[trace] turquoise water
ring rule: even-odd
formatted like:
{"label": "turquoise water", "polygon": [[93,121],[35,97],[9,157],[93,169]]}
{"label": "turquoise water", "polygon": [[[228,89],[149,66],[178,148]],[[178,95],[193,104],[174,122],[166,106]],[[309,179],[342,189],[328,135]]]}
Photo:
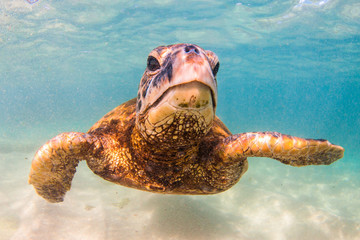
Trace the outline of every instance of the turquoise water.
{"label": "turquoise water", "polygon": [[[147,1],[107,0],[100,1],[40,0],[1,0],[0,5],[0,214],[0,239],[252,239],[360,239],[360,3],[356,0],[289,0],[199,1],[151,0]],[[344,158],[329,166],[291,167],[270,159],[250,158],[248,171],[236,186],[224,193],[212,196],[166,196],[148,193],[126,188],[106,182],[93,174],[84,163],[80,164],[71,190],[62,204],[50,204],[41,199],[27,183],[31,160],[36,150],[46,141],[59,133],[67,131],[86,131],[101,117],[117,105],[136,96],[138,83],[145,67],[147,54],[156,46],[188,41],[213,51],[219,56],[221,66],[218,74],[219,98],[217,114],[233,133],[270,130],[308,138],[324,138],[347,149]]]}

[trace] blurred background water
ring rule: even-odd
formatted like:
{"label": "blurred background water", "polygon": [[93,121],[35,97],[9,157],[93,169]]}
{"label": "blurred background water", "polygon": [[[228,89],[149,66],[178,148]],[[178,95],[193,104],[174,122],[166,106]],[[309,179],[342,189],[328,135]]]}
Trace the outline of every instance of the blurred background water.
{"label": "blurred background water", "polygon": [[[291,239],[360,239],[360,3],[356,0],[275,0],[201,1],[151,0],[147,1],[111,0],[94,1],[46,0],[0,0],[0,239]],[[59,133],[67,131],[86,131],[102,116],[121,103],[136,96],[138,84],[145,67],[147,54],[155,47],[180,42],[194,43],[219,55],[221,66],[218,76],[219,98],[217,113],[233,133],[270,130],[308,138],[324,138],[347,149],[344,158],[329,166],[290,167],[269,159],[253,158],[249,160],[249,170],[236,186],[224,193],[212,196],[166,196],[137,191],[109,183],[95,176],[84,163],[80,164],[71,190],[62,204],[50,204],[41,199],[27,183],[31,160],[36,150],[46,141]]]}

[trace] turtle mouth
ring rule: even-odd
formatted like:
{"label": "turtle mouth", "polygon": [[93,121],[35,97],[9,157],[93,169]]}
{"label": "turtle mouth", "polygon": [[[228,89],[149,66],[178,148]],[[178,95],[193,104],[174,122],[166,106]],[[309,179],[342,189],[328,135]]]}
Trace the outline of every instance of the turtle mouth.
{"label": "turtle mouth", "polygon": [[203,83],[194,79],[193,81],[186,83],[173,86],[166,90],[149,108],[156,108],[160,103],[167,102],[173,107],[177,109],[183,109],[181,110],[191,109],[200,110],[206,108],[210,106],[215,109],[214,93],[210,87]]}
{"label": "turtle mouth", "polygon": [[213,94],[211,88],[205,84],[197,80],[173,86],[166,90],[156,102],[152,105],[142,114],[137,117],[137,125],[145,139],[154,143],[158,143],[175,144],[179,146],[191,144],[195,142],[205,135],[210,129],[215,116],[215,105],[213,99]]}

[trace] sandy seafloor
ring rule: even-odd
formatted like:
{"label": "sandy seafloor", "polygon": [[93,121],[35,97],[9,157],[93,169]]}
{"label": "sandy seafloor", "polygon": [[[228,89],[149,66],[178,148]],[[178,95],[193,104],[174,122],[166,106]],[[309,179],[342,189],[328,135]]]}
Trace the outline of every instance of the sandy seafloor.
{"label": "sandy seafloor", "polygon": [[[50,204],[38,197],[30,187],[26,184],[28,169],[19,167],[14,164],[7,165],[7,170],[1,169],[3,173],[1,184],[1,206],[0,231],[1,239],[148,239],[358,239],[360,235],[359,211],[360,198],[358,190],[359,181],[351,180],[355,177],[344,173],[336,174],[331,178],[327,175],[328,171],[335,173],[334,169],[319,170],[315,167],[296,169],[271,161],[251,159],[249,171],[235,187],[224,193],[211,196],[177,196],[152,194],[122,187],[103,181],[92,173],[84,163],[80,165],[71,190],[62,204]],[[8,161],[29,158],[31,154],[21,153],[17,154],[1,155]]]}
{"label": "sandy seafloor", "polygon": [[[83,239],[113,240],[118,239],[233,239],[257,240],[310,239],[360,239],[360,4],[355,0],[309,0],[203,1],[150,0],[146,1],[106,0],[101,1],[1,0],[0,8],[0,239],[64,240]],[[155,46],[180,42],[191,42],[213,51],[219,56],[221,64],[218,76],[219,94],[218,115],[233,133],[270,130],[308,138],[325,138],[346,148],[344,158],[329,166],[314,166],[295,168],[267,158],[249,158],[249,169],[236,186],[223,193],[210,196],[176,196],[154,194],[131,189],[110,183],[93,174],[83,162],[79,165],[72,186],[63,203],[51,204],[39,197],[27,182],[32,157],[38,148],[49,139],[64,131],[85,131],[111,109],[136,95],[138,83],[145,67],[147,55]]]}

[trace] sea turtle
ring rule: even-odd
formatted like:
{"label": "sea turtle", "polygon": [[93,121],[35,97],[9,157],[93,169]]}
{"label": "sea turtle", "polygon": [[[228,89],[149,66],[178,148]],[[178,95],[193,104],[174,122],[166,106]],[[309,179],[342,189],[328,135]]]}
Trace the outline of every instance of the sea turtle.
{"label": "sea turtle", "polygon": [[109,181],[125,186],[158,193],[177,194],[212,194],[224,191],[235,185],[248,168],[247,157],[268,157],[293,166],[318,165],[327,165],[343,157],[344,149],[323,139],[304,139],[274,132],[252,132],[233,135],[215,114],[217,103],[217,86],[216,75],[219,69],[218,57],[212,52],[191,44],[176,44],[167,46],[160,46],[151,51],[147,59],[147,66],[140,82],[137,97],[122,104],[111,111],[91,127],[87,133],[74,132],[62,133],[50,140],[38,150],[32,162],[29,181],[34,187],[37,193],[50,202],[61,202],[69,189],[79,161],[86,160],[89,167],[94,173]]}

